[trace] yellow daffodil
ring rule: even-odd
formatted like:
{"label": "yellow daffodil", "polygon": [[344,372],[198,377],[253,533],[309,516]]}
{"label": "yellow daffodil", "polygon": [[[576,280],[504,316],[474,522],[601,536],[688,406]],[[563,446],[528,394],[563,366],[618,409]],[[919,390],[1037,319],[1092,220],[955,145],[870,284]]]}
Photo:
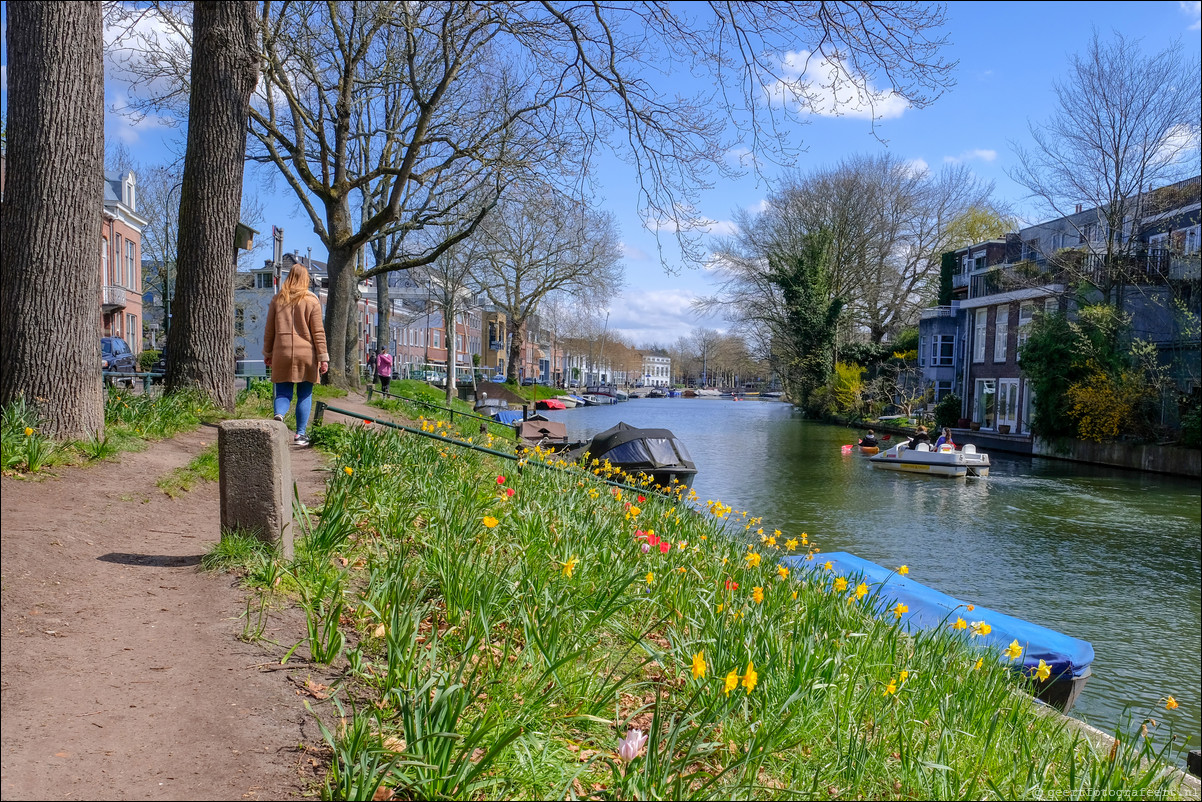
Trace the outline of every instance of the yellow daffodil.
{"label": "yellow daffodil", "polygon": [[788,568],[782,565],[778,565],[777,570],[778,576],[783,580],[788,578],[790,572]]}
{"label": "yellow daffodil", "polygon": [[483,525],[489,529],[493,528],[497,526],[499,522],[495,517],[489,516],[485,516],[482,520]]}
{"label": "yellow daffodil", "polygon": [[1180,706],[1173,696],[1169,696],[1166,700],[1165,709],[1168,710],[1172,710],[1176,709]]}
{"label": "yellow daffodil", "polygon": [[1015,638],[1011,643],[1003,652],[1009,659],[1014,660],[1022,656],[1023,648]]}
{"label": "yellow daffodil", "polygon": [[990,634],[991,630],[991,626],[983,621],[977,621],[972,623],[971,628],[971,636],[976,637],[982,637]]}
{"label": "yellow daffodil", "polygon": [[765,542],[768,546],[772,547],[776,547],[776,537],[768,537]]}
{"label": "yellow daffodil", "polygon": [[858,600],[862,598],[868,593],[868,588],[865,583],[861,582],[856,586],[855,591],[855,598]]}
{"label": "yellow daffodil", "polygon": [[898,569],[898,575],[905,575],[909,573],[908,565],[901,565]]}
{"label": "yellow daffodil", "polygon": [[753,589],[752,599],[753,598],[754,603],[759,604],[763,602],[764,598],[763,588],[758,586]]}
{"label": "yellow daffodil", "polygon": [[908,679],[909,673],[907,670],[902,670],[899,675],[899,683],[904,683]]}
{"label": "yellow daffodil", "polygon": [[563,564],[563,575],[569,578],[573,576],[574,569],[578,562],[577,557],[573,557]]}
{"label": "yellow daffodil", "polygon": [[724,604],[719,603],[716,609],[717,614],[718,613],[722,613],[724,608]]}
{"label": "yellow daffodil", "polygon": [[833,570],[833,561],[827,561],[823,566],[824,570],[829,571]]}
{"label": "yellow daffodil", "polygon": [[344,471],[349,477],[349,475],[353,475],[353,470],[354,469],[349,466],[345,466],[347,467],[344,467]]}
{"label": "yellow daffodil", "polygon": [[978,658],[973,668],[973,671],[978,670],[982,667],[983,663],[983,658]]}
{"label": "yellow daffodil", "polygon": [[761,555],[755,552],[749,552],[746,556],[748,567],[758,567],[761,562]]}
{"label": "yellow daffodil", "polygon": [[899,602],[893,609],[896,618],[900,619],[902,615],[908,612],[908,606]]}
{"label": "yellow daffodil", "polygon": [[1046,681],[1050,678],[1051,672],[1051,668],[1047,665],[1045,661],[1041,659],[1038,666],[1033,672],[1035,677],[1041,681]]}
{"label": "yellow daffodil", "polygon": [[34,431],[34,429],[30,427],[26,427],[24,430],[24,433],[26,437],[33,435]]}
{"label": "yellow daffodil", "polygon": [[883,695],[889,695],[896,694],[897,686],[895,680],[891,678],[889,682],[883,692]]}
{"label": "yellow daffodil", "polygon": [[742,684],[746,689],[747,694],[750,694],[755,687],[758,681],[758,675],[754,668],[753,663],[749,661],[745,674],[742,680]]}
{"label": "yellow daffodil", "polygon": [[786,540],[786,549],[793,550],[797,548],[798,542],[796,538]]}
{"label": "yellow daffodil", "polygon": [[958,617],[955,622],[952,626],[953,629],[958,630],[963,630],[967,628],[967,624],[963,618]]}
{"label": "yellow daffodil", "polygon": [[726,675],[724,682],[724,694],[728,696],[731,691],[738,687],[739,681],[739,675],[733,670]]}
{"label": "yellow daffodil", "polygon": [[774,537],[779,537],[783,534],[782,533],[779,529],[775,529],[773,533]]}
{"label": "yellow daffodil", "polygon": [[655,576],[653,572],[647,572],[645,579],[647,584],[653,584]]}
{"label": "yellow daffodil", "polygon": [[842,592],[846,590],[848,583],[845,577],[840,576],[835,579],[833,587],[836,592]]}
{"label": "yellow daffodil", "polygon": [[798,597],[798,593],[797,591],[793,591],[791,596],[792,600],[796,600]]}
{"label": "yellow daffodil", "polygon": [[702,651],[693,655],[691,670],[694,679],[700,679],[704,677],[707,669],[707,665]]}

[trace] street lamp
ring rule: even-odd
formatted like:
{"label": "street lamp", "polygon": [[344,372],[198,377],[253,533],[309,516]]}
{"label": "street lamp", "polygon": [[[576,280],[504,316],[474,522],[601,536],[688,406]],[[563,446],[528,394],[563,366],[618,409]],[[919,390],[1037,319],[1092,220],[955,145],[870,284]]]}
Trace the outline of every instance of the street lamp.
{"label": "street lamp", "polygon": [[[166,247],[168,243],[164,243],[163,263],[162,265],[164,321],[164,336],[165,347],[169,335],[171,314],[170,309],[171,298],[170,271],[170,260],[166,251]],[[180,191],[182,187],[182,179],[170,188],[167,194],[168,210],[170,210],[172,193]],[[175,218],[178,223],[178,204],[177,202]],[[171,230],[167,231],[169,242],[172,238]],[[175,252],[178,252],[178,240],[176,240]],[[169,214],[168,220],[172,219]]]}

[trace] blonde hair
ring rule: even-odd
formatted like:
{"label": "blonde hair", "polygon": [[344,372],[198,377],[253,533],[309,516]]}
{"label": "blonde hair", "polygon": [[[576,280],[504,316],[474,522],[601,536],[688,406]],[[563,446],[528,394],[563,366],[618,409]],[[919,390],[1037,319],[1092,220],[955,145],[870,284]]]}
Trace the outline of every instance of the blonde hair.
{"label": "blonde hair", "polygon": [[297,264],[292,266],[291,270],[282,284],[277,297],[279,302],[284,305],[292,305],[298,302],[309,292],[310,276],[308,271],[304,266]]}

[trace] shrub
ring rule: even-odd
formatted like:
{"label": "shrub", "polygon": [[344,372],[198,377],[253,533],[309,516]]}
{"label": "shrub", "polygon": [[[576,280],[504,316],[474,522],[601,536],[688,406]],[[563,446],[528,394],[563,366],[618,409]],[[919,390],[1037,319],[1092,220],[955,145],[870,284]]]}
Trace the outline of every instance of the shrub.
{"label": "shrub", "polygon": [[941,400],[937,405],[934,412],[935,424],[937,428],[951,427],[956,426],[961,415],[962,405],[962,400],[956,393],[950,393]]}
{"label": "shrub", "polygon": [[161,355],[161,351],[154,349],[147,349],[142,351],[138,358],[138,366],[139,372],[152,372],[155,364]]}

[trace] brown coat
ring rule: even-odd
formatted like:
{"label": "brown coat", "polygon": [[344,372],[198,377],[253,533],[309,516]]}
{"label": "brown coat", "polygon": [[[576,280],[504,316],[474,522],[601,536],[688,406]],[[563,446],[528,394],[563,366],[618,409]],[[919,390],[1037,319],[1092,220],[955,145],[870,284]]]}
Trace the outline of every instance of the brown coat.
{"label": "brown coat", "polygon": [[308,293],[290,307],[279,302],[279,295],[271,300],[267,314],[265,337],[263,351],[265,361],[270,362],[272,382],[276,383],[289,382],[310,382],[316,383],[320,380],[317,363],[330,361],[322,322],[320,303],[315,295]]}

